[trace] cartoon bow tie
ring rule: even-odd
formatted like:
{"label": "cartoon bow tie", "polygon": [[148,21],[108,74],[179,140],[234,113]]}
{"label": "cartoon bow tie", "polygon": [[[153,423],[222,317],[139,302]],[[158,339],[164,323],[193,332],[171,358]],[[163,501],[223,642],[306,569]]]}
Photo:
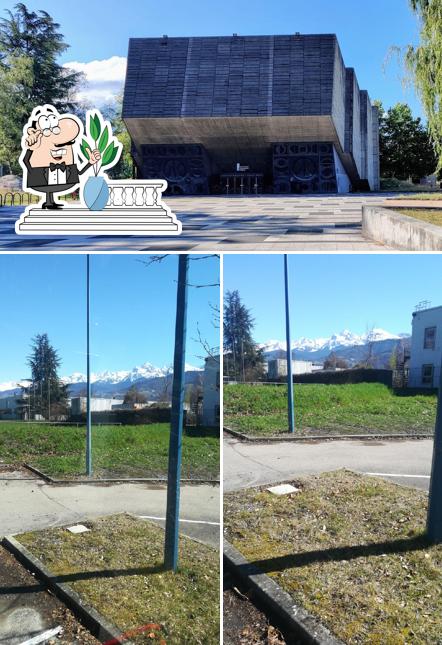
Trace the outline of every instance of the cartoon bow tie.
{"label": "cartoon bow tie", "polygon": [[50,165],[50,171],[59,170],[60,170],[64,172],[66,168],[66,163],[64,162],[56,164],[55,164],[51,162]]}

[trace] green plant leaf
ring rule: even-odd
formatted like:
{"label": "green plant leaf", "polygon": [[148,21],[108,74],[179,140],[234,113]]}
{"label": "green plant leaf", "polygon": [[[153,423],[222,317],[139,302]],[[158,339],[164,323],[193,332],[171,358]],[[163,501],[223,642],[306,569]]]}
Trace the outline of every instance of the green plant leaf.
{"label": "green plant leaf", "polygon": [[102,158],[102,166],[107,166],[111,164],[115,159],[117,155],[119,148],[114,145],[113,141],[112,141],[105,151]]}
{"label": "green plant leaf", "polygon": [[87,152],[88,149],[91,150],[91,148],[87,140],[83,139],[80,146],[81,152],[84,158],[84,159],[88,161],[89,159]]}
{"label": "green plant leaf", "polygon": [[100,135],[101,129],[101,123],[99,118],[97,114],[93,115],[90,115],[90,128],[89,128],[91,136],[94,141],[97,141]]}
{"label": "green plant leaf", "polygon": [[108,126],[106,126],[103,131],[101,135],[100,139],[98,143],[98,149],[102,155],[105,150],[108,142],[109,136],[109,131]]}
{"label": "green plant leaf", "polygon": [[99,114],[95,114],[94,119],[96,125],[97,131],[97,136],[95,140],[98,140],[99,136],[100,138],[101,128],[101,121],[98,115]]}

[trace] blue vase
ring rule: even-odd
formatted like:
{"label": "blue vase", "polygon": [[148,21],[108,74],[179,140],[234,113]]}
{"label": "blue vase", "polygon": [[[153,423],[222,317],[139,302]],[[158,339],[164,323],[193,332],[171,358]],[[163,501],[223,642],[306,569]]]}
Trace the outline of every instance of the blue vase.
{"label": "blue vase", "polygon": [[109,187],[104,177],[99,176],[88,177],[83,189],[83,198],[85,203],[89,209],[99,211],[104,209],[108,201],[109,195]]}

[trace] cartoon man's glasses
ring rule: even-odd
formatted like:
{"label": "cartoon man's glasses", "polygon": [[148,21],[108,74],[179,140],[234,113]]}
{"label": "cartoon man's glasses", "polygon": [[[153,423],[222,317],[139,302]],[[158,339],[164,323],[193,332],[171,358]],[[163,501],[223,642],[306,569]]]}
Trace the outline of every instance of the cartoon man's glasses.
{"label": "cartoon man's glasses", "polygon": [[48,136],[52,133],[56,135],[60,133],[60,128],[57,126],[56,126],[52,128],[46,128],[42,130],[42,134],[47,137]]}
{"label": "cartoon man's glasses", "polygon": [[49,116],[43,115],[38,119],[38,125],[41,130],[43,135],[47,137],[52,133],[56,135],[60,133],[59,122],[58,117],[54,114],[47,115]]}

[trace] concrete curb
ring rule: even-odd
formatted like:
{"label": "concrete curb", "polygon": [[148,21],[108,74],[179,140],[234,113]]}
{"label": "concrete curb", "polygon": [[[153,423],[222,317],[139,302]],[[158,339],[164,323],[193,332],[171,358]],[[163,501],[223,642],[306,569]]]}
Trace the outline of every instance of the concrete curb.
{"label": "concrete curb", "polygon": [[[22,545],[12,536],[7,536],[3,538],[2,545],[15,556],[17,560],[33,573],[49,587],[59,599],[73,611],[82,621],[92,634],[102,642],[113,639],[117,639],[119,643],[123,632],[106,619],[93,608],[83,601],[79,595],[66,584],[58,581],[58,577],[53,574],[36,558]],[[123,641],[128,645],[130,645],[131,641]]]}
{"label": "concrete curb", "polygon": [[225,566],[242,579],[253,591],[267,609],[278,616],[288,631],[295,636],[301,639],[302,643],[310,645],[343,645],[342,641],[333,636],[330,631],[319,622],[316,618],[294,603],[290,595],[279,587],[271,578],[264,574],[254,565],[249,563],[238,550],[233,547],[228,541],[224,539],[224,560]]}
{"label": "concrete curb", "polygon": [[224,426],[223,430],[234,437],[244,442],[259,443],[292,442],[328,441],[345,440],[377,440],[381,439],[390,440],[398,439],[403,440],[408,440],[433,439],[435,434],[384,434],[380,433],[374,434],[344,435],[346,434],[336,435],[329,435],[293,436],[289,435],[279,436],[259,436],[247,435],[239,432],[228,427]]}
{"label": "concrete curb", "polygon": [[402,214],[396,211],[376,206],[364,205],[362,209],[362,232],[363,236],[388,246],[402,250],[417,251],[442,251],[442,227],[437,226]]}
{"label": "concrete curb", "polygon": [[[24,462],[22,466],[29,470],[50,484],[91,484],[114,483],[167,483],[167,478],[113,478],[91,479],[55,479],[47,475],[38,469]],[[201,479],[196,479],[182,478],[180,483],[191,484],[200,484],[219,485],[221,480]]]}
{"label": "concrete curb", "polygon": [[39,477],[46,481],[48,483],[53,483],[53,479],[36,468],[27,463],[23,463],[23,467],[35,474]]}

